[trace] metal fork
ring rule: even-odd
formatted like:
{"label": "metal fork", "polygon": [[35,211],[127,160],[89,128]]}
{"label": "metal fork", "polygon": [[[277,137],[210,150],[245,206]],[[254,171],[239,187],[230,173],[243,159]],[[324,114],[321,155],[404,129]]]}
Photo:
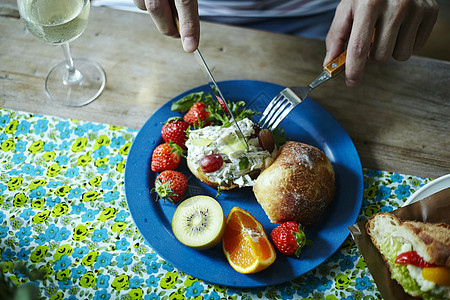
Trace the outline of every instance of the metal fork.
{"label": "metal fork", "polygon": [[291,110],[303,101],[314,88],[331,78],[332,78],[342,71],[345,67],[346,51],[345,51],[323,68],[323,72],[312,82],[307,86],[294,87],[286,88],[271,100],[262,115],[258,123],[261,128],[266,128],[272,130],[274,130],[284,118],[288,115]]}

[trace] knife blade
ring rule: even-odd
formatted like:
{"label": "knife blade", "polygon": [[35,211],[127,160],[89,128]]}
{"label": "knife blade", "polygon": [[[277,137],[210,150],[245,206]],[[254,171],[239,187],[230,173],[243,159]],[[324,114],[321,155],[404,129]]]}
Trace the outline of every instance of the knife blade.
{"label": "knife blade", "polygon": [[247,141],[231,110],[230,109],[224,96],[223,95],[208,66],[199,49],[194,51],[194,55],[199,64],[207,77],[208,83],[216,97],[216,100],[221,104],[220,100],[217,97],[221,98],[226,108],[226,110],[221,106],[225,113],[233,122],[236,126],[239,132],[240,136],[243,140],[248,151],[249,150],[249,146]]}
{"label": "knife blade", "polygon": [[[206,76],[208,81],[208,84],[211,88],[214,94],[217,101],[221,104],[220,100],[217,98],[220,97],[221,98],[226,108],[226,110],[220,105],[226,116],[233,121],[234,124],[237,128],[239,133],[238,138],[241,142],[243,141],[246,147],[247,151],[249,151],[249,145],[244,135],[233,114],[229,107],[225,98],[223,95],[208,66],[199,49],[197,48],[194,52],[194,56],[200,65]],[[180,34],[180,29],[178,15],[175,5],[174,0],[169,1],[169,2],[174,21],[176,28]]]}

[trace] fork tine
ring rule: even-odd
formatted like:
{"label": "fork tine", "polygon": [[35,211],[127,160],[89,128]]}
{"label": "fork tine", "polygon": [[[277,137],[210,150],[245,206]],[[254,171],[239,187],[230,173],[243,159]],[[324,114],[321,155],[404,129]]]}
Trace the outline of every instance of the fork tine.
{"label": "fork tine", "polygon": [[[271,100],[266,108],[263,113],[258,123],[261,128],[266,128],[270,130],[274,130],[279,124],[289,113],[293,108],[299,104],[302,100],[301,96],[289,88],[286,88]],[[306,95],[303,98],[307,96],[308,91],[306,91]],[[303,91],[298,91],[302,94]],[[309,87],[304,87],[307,89]]]}
{"label": "fork tine", "polygon": [[274,123],[279,123],[277,121],[286,109],[287,108],[293,104],[287,98],[283,96],[281,100],[280,98],[278,105],[277,104],[276,109],[274,109],[272,115],[268,119],[266,125],[267,128],[271,128],[272,127]]}
{"label": "fork tine", "polygon": [[260,126],[263,128],[268,127],[268,126],[272,121],[271,121],[278,112],[280,108],[280,107],[284,102],[286,99],[282,93],[281,93],[273,99],[269,105],[270,107],[271,105],[270,111],[268,111],[265,119],[263,124]]}
{"label": "fork tine", "polygon": [[276,96],[271,100],[266,108],[263,113],[258,123],[259,124],[263,123],[262,124],[261,127],[265,127],[264,126],[267,121],[267,119],[266,119],[269,115],[273,114],[273,107],[277,104],[279,99],[282,97],[281,94],[279,94]]}
{"label": "fork tine", "polygon": [[290,102],[290,106],[286,108],[283,112],[275,121],[274,123],[269,126],[269,129],[273,131],[279,124],[289,113],[295,106],[291,103]]}

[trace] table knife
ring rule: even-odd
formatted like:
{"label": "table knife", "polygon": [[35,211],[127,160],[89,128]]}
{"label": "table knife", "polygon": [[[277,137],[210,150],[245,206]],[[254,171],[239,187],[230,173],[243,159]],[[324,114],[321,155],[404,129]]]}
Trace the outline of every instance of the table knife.
{"label": "table knife", "polygon": [[[214,94],[217,101],[222,104],[218,97],[222,98],[222,101],[226,108],[226,110],[220,105],[223,110],[228,118],[234,123],[238,130],[240,136],[239,140],[243,141],[248,151],[249,149],[249,145],[243,133],[226,101],[225,97],[223,95],[208,66],[199,49],[198,48],[194,51],[194,55],[201,67],[208,80],[208,84],[211,88]],[[175,24],[179,33],[180,33],[180,30],[178,16],[175,5],[174,1],[169,1]]]}
{"label": "table knife", "polygon": [[222,103],[226,106],[226,110],[221,106],[227,116],[233,121],[237,128],[241,137],[243,140],[248,151],[249,150],[249,146],[247,141],[233,114],[227,103],[227,102],[221,91],[210,70],[208,66],[199,49],[194,51],[194,55],[201,67],[207,77],[208,83],[212,90],[215,95],[217,101],[221,104],[221,102],[218,98],[222,99]]}

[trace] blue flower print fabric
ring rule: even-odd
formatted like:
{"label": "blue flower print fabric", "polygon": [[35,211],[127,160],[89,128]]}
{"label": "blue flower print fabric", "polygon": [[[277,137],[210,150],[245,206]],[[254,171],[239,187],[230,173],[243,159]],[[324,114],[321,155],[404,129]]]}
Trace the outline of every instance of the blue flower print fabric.
{"label": "blue flower print fabric", "polygon": [[[317,268],[288,283],[263,288],[243,289],[213,285],[189,276],[168,263],[153,251],[138,231],[128,210],[123,188],[125,167],[128,151],[136,135],[137,130],[96,123],[38,115],[10,110],[0,109],[0,250],[3,275],[19,285],[32,284],[39,288],[42,298],[51,299],[207,299],[377,299],[381,297],[364,261],[351,237],[347,239],[337,252]],[[359,220],[363,220],[380,211],[391,211],[401,206],[410,194],[427,183],[429,179],[364,169],[364,198]],[[44,275],[43,280],[31,280],[14,267],[21,263],[29,270],[41,270]]]}

